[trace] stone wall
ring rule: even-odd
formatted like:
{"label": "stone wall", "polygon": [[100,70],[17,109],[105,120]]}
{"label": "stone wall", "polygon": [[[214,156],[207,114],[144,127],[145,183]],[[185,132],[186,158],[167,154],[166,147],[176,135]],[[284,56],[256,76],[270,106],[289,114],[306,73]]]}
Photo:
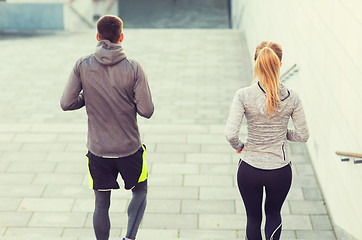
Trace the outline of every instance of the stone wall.
{"label": "stone wall", "polygon": [[14,3],[0,2],[0,30],[6,30],[4,31],[15,30],[60,30],[64,29],[63,16],[63,4],[59,3]]}

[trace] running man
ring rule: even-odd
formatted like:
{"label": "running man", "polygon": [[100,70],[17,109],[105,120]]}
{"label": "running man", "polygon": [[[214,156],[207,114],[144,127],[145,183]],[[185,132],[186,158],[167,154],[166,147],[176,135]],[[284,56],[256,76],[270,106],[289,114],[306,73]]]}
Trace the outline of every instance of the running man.
{"label": "running man", "polygon": [[128,208],[128,223],[126,240],[134,240],[140,223],[143,217],[146,205],[147,183],[146,147],[141,144],[137,121],[137,114],[146,118],[150,118],[154,112],[154,108],[147,78],[141,66],[137,61],[127,58],[121,45],[124,38],[122,21],[119,17],[107,15],[99,19],[97,23],[97,33],[96,37],[99,42],[94,53],[79,59],[72,70],[60,101],[61,106],[64,111],[81,109],[85,105],[88,118],[88,139],[87,146],[89,150],[87,154],[89,171],[90,187],[95,192],[95,208],[93,218],[94,231],[97,240],[109,240],[110,226],[109,210],[110,204],[111,190],[121,188],[116,180],[119,172],[124,180],[125,189],[132,190],[133,195]]}

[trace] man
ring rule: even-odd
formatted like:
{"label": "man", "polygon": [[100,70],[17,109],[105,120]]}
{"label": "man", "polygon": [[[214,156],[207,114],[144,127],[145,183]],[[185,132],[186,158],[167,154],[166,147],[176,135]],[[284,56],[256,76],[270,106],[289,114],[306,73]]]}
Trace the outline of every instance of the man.
{"label": "man", "polygon": [[120,189],[116,180],[119,172],[122,177],[127,190],[132,189],[133,195],[128,208],[128,223],[126,239],[135,239],[137,231],[146,207],[147,183],[147,166],[145,161],[146,147],[141,144],[137,121],[137,112],[141,117],[150,118],[154,110],[151,94],[145,73],[139,63],[126,57],[121,44],[124,38],[122,20],[115,16],[103,16],[97,23],[97,33],[96,37],[99,42],[96,49],[95,53],[81,58],[76,63],[71,73],[60,102],[63,110],[74,110],[86,107],[88,118],[88,162],[90,181],[90,188],[95,190],[95,208],[93,218],[94,229],[97,240],[105,240],[109,239],[110,225],[109,213],[111,189]]}

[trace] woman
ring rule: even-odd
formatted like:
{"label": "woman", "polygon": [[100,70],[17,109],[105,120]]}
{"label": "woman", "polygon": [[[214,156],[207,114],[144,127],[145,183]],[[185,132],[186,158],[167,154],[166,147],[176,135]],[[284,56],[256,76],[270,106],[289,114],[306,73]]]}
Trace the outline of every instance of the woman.
{"label": "woman", "polygon": [[[279,80],[279,76],[282,58],[282,48],[277,42],[264,41],[257,45],[254,58],[255,62],[254,75],[255,83],[250,86],[237,91],[231,106],[225,130],[226,138],[237,152],[241,154],[237,176],[238,186],[246,209],[247,219],[246,240],[261,240],[262,205],[263,193],[263,187],[266,193],[265,206],[266,221],[265,234],[267,240],[275,240],[280,238],[282,223],[280,211],[291,186],[292,177],[291,164],[287,156],[287,140],[298,142],[307,142],[309,134],[301,101],[295,92],[286,88]],[[244,114],[247,120],[248,130],[248,135],[245,145],[239,138],[240,128]],[[291,117],[294,124],[294,130],[288,129],[288,122]]]}

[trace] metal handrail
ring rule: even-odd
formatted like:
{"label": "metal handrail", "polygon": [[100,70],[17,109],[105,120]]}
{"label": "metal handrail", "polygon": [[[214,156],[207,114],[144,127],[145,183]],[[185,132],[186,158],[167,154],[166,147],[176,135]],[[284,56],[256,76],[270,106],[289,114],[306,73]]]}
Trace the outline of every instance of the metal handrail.
{"label": "metal handrail", "polygon": [[358,153],[343,152],[337,151],[336,150],[336,154],[341,156],[350,157],[358,158],[362,158],[362,154]]}
{"label": "metal handrail", "polygon": [[[297,66],[297,64],[295,64],[291,67],[285,72],[280,76],[280,80],[283,82],[284,82],[290,77],[286,77],[290,74],[291,76],[293,73],[298,71]],[[287,79],[284,79],[285,78]]]}
{"label": "metal handrail", "polygon": [[81,14],[80,15],[79,11],[72,6],[70,2],[69,5],[68,4],[70,10],[80,18],[84,24],[85,24],[89,27],[92,28],[94,27],[92,23],[86,18]]}
{"label": "metal handrail", "polygon": [[355,164],[362,163],[362,154],[360,153],[354,153],[346,152],[336,151],[336,154],[342,157],[341,160],[341,161],[345,162],[343,161],[349,161],[349,158],[353,158],[353,161]]}

